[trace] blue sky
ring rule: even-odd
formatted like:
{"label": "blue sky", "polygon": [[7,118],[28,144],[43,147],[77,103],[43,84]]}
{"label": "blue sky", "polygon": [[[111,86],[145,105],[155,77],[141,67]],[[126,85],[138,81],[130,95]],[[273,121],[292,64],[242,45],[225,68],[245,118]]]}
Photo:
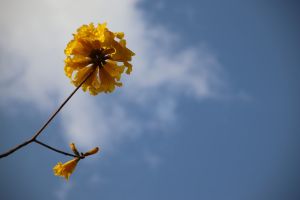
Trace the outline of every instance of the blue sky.
{"label": "blue sky", "polygon": [[63,73],[63,50],[75,29],[85,23],[107,21],[112,31],[124,31],[130,48],[135,52],[133,75],[123,77],[124,86],[111,94],[93,97],[81,91],[77,93],[39,139],[67,151],[69,142],[74,142],[84,151],[96,146],[101,146],[101,154],[81,161],[69,182],[53,175],[52,168],[58,161],[67,161],[67,158],[36,145],[31,145],[0,161],[0,199],[56,199],[60,200],[77,199],[151,199],[264,200],[299,199],[300,167],[299,147],[300,87],[299,75],[300,69],[298,14],[299,4],[294,1],[173,1],[169,0],[91,1],[79,2],[69,1],[32,0],[28,1],[0,1],[0,71],[0,117],[1,121],[0,150],[4,151],[31,136],[41,125],[60,102],[72,91],[73,87]]}

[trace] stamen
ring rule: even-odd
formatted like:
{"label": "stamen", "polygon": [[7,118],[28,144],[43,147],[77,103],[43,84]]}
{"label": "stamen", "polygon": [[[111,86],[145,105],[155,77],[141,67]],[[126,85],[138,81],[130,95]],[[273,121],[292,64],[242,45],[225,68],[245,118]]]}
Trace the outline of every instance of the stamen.
{"label": "stamen", "polygon": [[106,60],[110,58],[110,55],[104,53],[104,49],[100,48],[101,49],[93,49],[90,54],[89,56],[92,60],[92,63],[97,66],[102,67],[106,64]]}

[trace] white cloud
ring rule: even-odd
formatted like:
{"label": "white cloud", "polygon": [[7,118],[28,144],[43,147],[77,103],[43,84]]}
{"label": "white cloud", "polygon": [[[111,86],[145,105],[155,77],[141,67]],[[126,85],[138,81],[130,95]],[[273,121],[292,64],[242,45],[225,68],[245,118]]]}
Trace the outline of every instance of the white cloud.
{"label": "white cloud", "polygon": [[[120,0],[91,0],[87,1],[55,0],[29,0],[25,1],[9,0],[2,0],[0,4],[1,11],[0,16],[0,53],[7,56],[1,58],[1,71],[0,75],[1,103],[9,104],[11,100],[25,101],[34,104],[40,109],[50,112],[73,88],[63,73],[63,50],[74,31],[84,23],[107,21],[110,28],[114,31],[124,31],[128,40],[128,45],[136,54],[133,61],[134,67],[133,74],[128,77],[123,77],[124,87],[117,92],[112,98],[100,95],[93,97],[81,92],[74,97],[61,114],[67,141],[72,140],[82,147],[89,148],[95,144],[110,149],[114,143],[124,139],[134,137],[143,132],[145,128],[167,128],[163,126],[176,120],[177,96],[191,96],[196,98],[211,97],[215,96],[219,85],[220,78],[218,74],[219,64],[216,58],[205,47],[200,45],[174,51],[174,44],[181,38],[159,25],[150,25],[146,22],[142,12],[136,6],[137,0],[126,1]],[[139,117],[132,110],[133,106],[139,111]]]}

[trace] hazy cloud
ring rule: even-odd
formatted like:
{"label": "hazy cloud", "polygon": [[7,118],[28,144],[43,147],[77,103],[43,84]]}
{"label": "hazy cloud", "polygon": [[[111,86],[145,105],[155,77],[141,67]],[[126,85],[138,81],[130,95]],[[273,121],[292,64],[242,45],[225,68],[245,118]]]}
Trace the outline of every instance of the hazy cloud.
{"label": "hazy cloud", "polygon": [[128,46],[137,54],[133,59],[134,69],[132,75],[123,77],[124,87],[116,91],[111,98],[103,95],[93,97],[86,93],[81,92],[75,96],[61,114],[63,127],[67,139],[75,142],[80,146],[88,148],[92,145],[100,145],[106,148],[111,149],[113,143],[118,142],[123,139],[135,137],[149,128],[166,130],[166,125],[176,120],[177,96],[188,96],[198,98],[213,97],[217,94],[221,78],[219,74],[220,66],[216,58],[203,46],[199,45],[174,51],[174,44],[181,40],[179,36],[158,25],[148,24],[142,11],[136,7],[137,0],[126,1],[120,0],[107,1],[103,0],[75,1],[33,0],[24,1],[5,0],[0,3],[1,8],[0,17],[0,33],[1,71],[0,75],[1,103],[9,104],[10,100],[25,101],[34,105],[38,108],[50,112],[65,97],[72,91],[73,87],[65,76],[63,70],[63,50],[77,28],[83,24],[91,22],[97,23],[107,21],[110,29],[114,31],[124,31],[128,40]]}

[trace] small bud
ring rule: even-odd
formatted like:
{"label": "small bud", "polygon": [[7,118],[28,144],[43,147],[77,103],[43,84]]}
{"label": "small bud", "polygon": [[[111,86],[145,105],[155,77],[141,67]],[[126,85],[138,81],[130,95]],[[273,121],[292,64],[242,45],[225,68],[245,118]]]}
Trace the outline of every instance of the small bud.
{"label": "small bud", "polygon": [[76,148],[74,143],[71,143],[70,146],[71,150],[73,151],[76,156],[79,156],[79,152],[78,152],[77,148]]}
{"label": "small bud", "polygon": [[96,147],[95,148],[85,153],[84,152],[84,156],[87,156],[95,154],[100,150],[98,149],[100,148]]}

